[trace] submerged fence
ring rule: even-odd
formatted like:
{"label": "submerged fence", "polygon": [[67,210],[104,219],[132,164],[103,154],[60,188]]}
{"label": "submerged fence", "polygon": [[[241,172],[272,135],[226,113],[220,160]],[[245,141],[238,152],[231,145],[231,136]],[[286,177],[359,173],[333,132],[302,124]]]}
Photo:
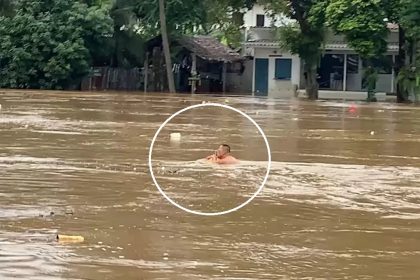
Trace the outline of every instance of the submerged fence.
{"label": "submerged fence", "polygon": [[91,73],[86,77],[82,81],[81,86],[81,90],[96,90],[100,91],[105,90],[138,90],[143,88],[143,79],[141,69],[137,68],[127,69],[120,68],[100,67],[96,67],[91,69]]}

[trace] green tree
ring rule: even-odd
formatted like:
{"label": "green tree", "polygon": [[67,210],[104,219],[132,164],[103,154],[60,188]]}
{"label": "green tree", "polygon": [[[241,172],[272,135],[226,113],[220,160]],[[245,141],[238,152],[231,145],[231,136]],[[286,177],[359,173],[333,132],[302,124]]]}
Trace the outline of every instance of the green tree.
{"label": "green tree", "polygon": [[405,63],[398,75],[397,79],[403,91],[407,92],[414,97],[415,101],[418,102],[420,91],[420,58],[419,54],[420,50],[420,1],[416,0],[400,0],[401,7],[399,15],[399,23],[405,34],[405,50],[408,54],[405,58]]}
{"label": "green tree", "polygon": [[325,8],[328,3],[327,0],[260,0],[267,10],[272,13],[273,19],[277,14],[282,14],[296,21],[296,23],[286,26],[278,28],[280,45],[285,48],[293,54],[297,54],[303,60],[304,65],[306,92],[310,99],[317,99],[319,86],[317,80],[317,70],[322,52],[322,45],[324,44],[326,32],[325,27]]}
{"label": "green tree", "polygon": [[109,16],[106,9],[88,5],[77,1],[58,0],[46,1],[18,0],[16,4],[15,13],[11,18],[0,17],[0,71],[0,86],[14,88],[33,88],[56,89],[70,88],[80,83],[81,78],[88,73],[93,54],[97,52],[102,48],[103,42],[112,32],[112,20]]}
{"label": "green tree", "polygon": [[114,1],[110,11],[114,24],[114,28],[112,41],[113,45],[113,52],[111,58],[110,65],[114,67],[124,67],[129,68],[135,66],[143,65],[145,41],[151,37],[140,32],[140,27],[134,10],[136,6],[137,0],[117,0]]}
{"label": "green tree", "polygon": [[0,0],[0,16],[8,16],[12,15],[14,7],[13,6],[13,0]]}
{"label": "green tree", "polygon": [[[398,53],[396,57],[394,65],[394,70],[397,77],[405,64],[406,52],[405,53],[406,40],[405,31],[402,27],[400,23],[401,14],[402,6],[401,0],[381,0],[381,9],[385,11],[387,22],[398,25],[399,44]],[[399,103],[407,101],[408,95],[397,78],[397,102]]]}
{"label": "green tree", "polygon": [[[171,39],[181,35],[188,35],[203,34],[215,36],[225,41],[231,46],[238,47],[242,39],[240,31],[242,24],[242,13],[253,6],[255,0],[222,0],[218,1],[202,0],[190,0],[186,1],[170,0],[165,0],[165,14],[159,12],[164,10],[159,8],[161,3],[157,0],[117,0],[111,12],[115,21],[116,44],[119,45],[118,37],[133,30],[135,34],[131,39],[135,37],[139,39],[138,42],[143,43],[148,40],[163,33],[167,33],[168,39],[168,46]],[[162,32],[161,16],[165,16],[166,28],[166,32]],[[172,80],[168,75],[168,81]],[[165,53],[165,58],[169,55]],[[163,42],[166,41],[163,36]]]}
{"label": "green tree", "polygon": [[374,91],[376,82],[377,70],[374,64],[374,60],[383,56],[387,49],[387,38],[389,31],[385,20],[387,15],[383,8],[381,0],[332,0],[326,9],[327,21],[334,31],[345,36],[348,43],[361,57],[366,63],[366,67],[364,73],[364,78],[368,91],[368,101],[375,101]]}

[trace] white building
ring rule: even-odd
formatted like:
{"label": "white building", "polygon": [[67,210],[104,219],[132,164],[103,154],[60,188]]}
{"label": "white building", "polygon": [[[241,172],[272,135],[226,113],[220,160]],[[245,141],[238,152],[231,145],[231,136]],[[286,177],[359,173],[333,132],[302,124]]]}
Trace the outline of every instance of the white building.
{"label": "white building", "polygon": [[[275,37],[273,24],[283,24],[288,20],[280,17],[274,23],[260,5],[256,5],[253,9],[247,12],[244,17],[245,36],[243,46],[243,54],[253,58],[245,63],[245,69],[242,75],[235,80],[242,92],[250,92],[257,96],[280,97],[292,97],[299,89],[305,89],[302,61],[299,56],[291,54],[284,50],[280,49],[278,41]],[[363,63],[355,51],[349,47],[342,36],[329,34],[318,72],[318,80],[320,87],[320,96],[324,92],[343,92],[343,96],[347,92],[366,92],[363,87],[362,74]],[[378,62],[381,69],[379,73],[376,88],[376,92],[391,93],[395,92],[394,74],[392,65],[398,52],[398,28],[390,24],[390,34],[388,40],[388,51],[386,55],[386,59]],[[234,86],[235,82],[230,82]]]}

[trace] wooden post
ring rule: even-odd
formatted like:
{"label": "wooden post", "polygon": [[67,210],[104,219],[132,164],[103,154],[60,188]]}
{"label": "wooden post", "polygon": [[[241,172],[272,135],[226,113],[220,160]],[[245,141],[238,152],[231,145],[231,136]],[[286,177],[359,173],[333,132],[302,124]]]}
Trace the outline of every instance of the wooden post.
{"label": "wooden post", "polygon": [[162,66],[160,63],[161,63],[160,52],[160,48],[158,47],[154,47],[153,50],[152,56],[153,74],[153,78],[152,91],[156,91],[155,92],[160,90],[160,83],[159,79],[161,78],[160,74],[160,70]]}
{"label": "wooden post", "polygon": [[196,82],[195,78],[197,77],[197,58],[195,53],[193,53],[191,54],[192,58],[192,64],[191,75],[193,79],[191,82],[191,92],[193,95],[196,91]]}
{"label": "wooden post", "polygon": [[342,91],[346,91],[347,87],[347,66],[348,68],[347,61],[347,54],[344,54],[344,62],[343,83]]}
{"label": "wooden post", "polygon": [[226,83],[227,67],[227,63],[225,62],[223,62],[222,75],[222,90],[224,94],[226,91]]}
{"label": "wooden post", "polygon": [[149,63],[149,54],[147,51],[146,54],[144,65],[144,93],[147,93],[148,85],[148,79]]}
{"label": "wooden post", "polygon": [[[391,93],[394,93],[395,83],[395,71],[394,67],[393,68],[392,66],[391,81]],[[393,67],[395,64],[395,55],[392,55],[392,63]]]}

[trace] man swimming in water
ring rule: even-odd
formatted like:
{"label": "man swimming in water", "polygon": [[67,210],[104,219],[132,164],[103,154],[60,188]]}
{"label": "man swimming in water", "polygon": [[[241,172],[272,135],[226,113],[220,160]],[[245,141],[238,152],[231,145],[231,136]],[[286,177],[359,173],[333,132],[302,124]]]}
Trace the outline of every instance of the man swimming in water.
{"label": "man swimming in water", "polygon": [[231,155],[230,154],[230,146],[226,144],[223,144],[219,146],[219,147],[215,152],[214,154],[209,156],[206,158],[208,161],[220,164],[232,164],[239,163],[239,162],[236,158]]}

